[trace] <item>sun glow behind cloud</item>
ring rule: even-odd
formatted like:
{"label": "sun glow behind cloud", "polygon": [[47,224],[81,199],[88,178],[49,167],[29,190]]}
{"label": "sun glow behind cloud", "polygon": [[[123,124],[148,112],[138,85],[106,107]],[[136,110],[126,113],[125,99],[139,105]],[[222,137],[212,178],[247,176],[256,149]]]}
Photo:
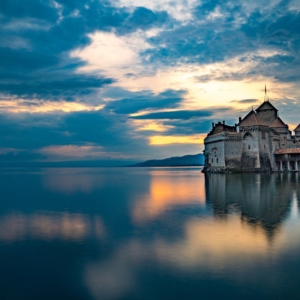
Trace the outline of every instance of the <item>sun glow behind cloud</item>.
{"label": "sun glow behind cloud", "polygon": [[156,122],[150,121],[144,121],[146,120],[141,121],[135,120],[134,123],[136,124],[138,132],[139,131],[148,131],[163,132],[167,130],[167,129],[171,127],[172,126],[167,127],[162,124]]}
{"label": "sun glow behind cloud", "polygon": [[[87,62],[87,66],[82,67],[79,71],[84,72],[92,70],[102,75],[111,76],[118,79],[114,85],[132,91],[138,91],[150,89],[156,93],[176,87],[176,89],[183,89],[188,91],[180,108],[201,108],[214,105],[223,105],[235,99],[243,99],[252,98],[263,99],[263,95],[264,84],[267,83],[269,88],[271,98],[276,98],[283,93],[287,86],[286,84],[279,84],[269,77],[267,78],[262,75],[250,75],[244,80],[245,74],[250,73],[253,68],[261,68],[259,59],[266,59],[278,55],[284,55],[286,54],[275,50],[259,50],[234,57],[223,62],[208,63],[199,65],[183,64],[171,66],[161,66],[157,70],[157,66],[151,65],[143,65],[139,53],[142,51],[151,47],[147,42],[148,34],[137,33],[126,37],[119,37],[112,33],[102,33],[98,32],[90,36],[93,40],[92,44],[83,49],[75,51],[71,54],[75,57],[79,57]],[[245,106],[239,103],[235,108],[241,107]],[[151,34],[156,34],[153,30]]]}
{"label": "sun glow behind cloud", "polygon": [[199,144],[199,147],[202,143],[203,145],[203,141],[206,135],[202,134],[203,135],[199,134],[200,135],[179,136],[172,135],[172,136],[155,135],[150,137],[150,144],[153,145],[159,145],[178,144]]}
{"label": "sun glow behind cloud", "polygon": [[125,81],[127,77],[126,75],[132,73],[141,72],[143,68],[139,56],[139,52],[144,49],[151,47],[146,41],[147,35],[151,34],[151,30],[150,33],[142,34],[142,32],[138,32],[128,36],[122,37],[117,36],[114,32],[97,32],[90,35],[92,42],[90,45],[83,49],[74,50],[71,54],[72,57],[79,57],[88,63],[87,65],[80,68],[78,72],[97,71],[108,76],[120,79],[121,77]]}
{"label": "sun glow behind cloud", "polygon": [[92,105],[83,103],[62,101],[56,102],[57,101],[38,100],[34,99],[28,100],[15,99],[17,100],[0,100],[0,112],[15,113],[43,113],[60,112],[71,113],[69,112],[90,111],[94,111],[102,109],[105,105]]}

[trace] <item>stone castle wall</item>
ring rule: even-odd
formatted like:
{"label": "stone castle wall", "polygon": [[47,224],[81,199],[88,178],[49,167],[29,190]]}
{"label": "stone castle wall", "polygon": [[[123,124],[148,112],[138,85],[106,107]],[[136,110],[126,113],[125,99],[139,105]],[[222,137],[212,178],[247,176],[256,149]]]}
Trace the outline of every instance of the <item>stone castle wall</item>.
{"label": "stone castle wall", "polygon": [[218,136],[216,137],[210,137],[207,144],[206,143],[205,158],[206,164],[211,167],[217,167],[217,168],[226,166],[225,161],[225,140],[224,136]]}
{"label": "stone castle wall", "polygon": [[230,168],[241,168],[242,145],[241,140],[242,142],[242,136],[241,134],[237,137],[229,137],[229,138],[225,143],[225,162],[227,167]]}

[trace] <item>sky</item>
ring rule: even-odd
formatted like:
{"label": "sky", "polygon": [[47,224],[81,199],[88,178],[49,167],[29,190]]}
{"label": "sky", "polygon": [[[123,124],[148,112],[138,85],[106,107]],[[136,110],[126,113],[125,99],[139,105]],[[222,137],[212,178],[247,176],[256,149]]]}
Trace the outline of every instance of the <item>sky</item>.
{"label": "sky", "polygon": [[108,164],[133,162],[199,153],[203,151],[203,141],[213,122],[226,120],[226,124],[233,125],[251,109],[259,106],[264,100],[264,91],[266,83],[270,101],[279,111],[280,117],[293,129],[299,124],[300,78],[300,0],[249,0],[180,0],[174,1],[150,0],[12,0],[1,0],[0,10],[0,162],[34,162],[97,161]]}

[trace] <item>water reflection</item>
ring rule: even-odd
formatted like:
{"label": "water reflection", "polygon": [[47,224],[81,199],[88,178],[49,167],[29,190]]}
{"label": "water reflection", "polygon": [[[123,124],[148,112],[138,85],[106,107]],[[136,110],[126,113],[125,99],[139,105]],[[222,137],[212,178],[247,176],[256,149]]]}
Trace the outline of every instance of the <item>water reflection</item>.
{"label": "water reflection", "polygon": [[137,201],[133,210],[133,217],[135,222],[143,222],[160,217],[166,210],[178,207],[182,207],[193,204],[198,204],[205,205],[204,177],[200,173],[200,169],[189,169],[185,170],[171,170],[150,170],[150,185],[149,192]]}
{"label": "water reflection", "polygon": [[103,185],[103,174],[97,172],[97,169],[85,168],[49,168],[43,170],[43,175],[42,179],[44,187],[49,190],[59,192],[65,194],[75,194],[76,192],[89,193],[94,189]]}
{"label": "water reflection", "polygon": [[206,174],[206,192],[207,202],[212,204],[214,213],[217,218],[227,218],[230,213],[236,211],[241,211],[241,220],[246,222],[254,226],[259,226],[263,228],[270,238],[274,235],[281,223],[288,213],[292,200],[297,198],[299,178],[297,174],[292,173],[288,174],[274,174],[270,175],[264,174],[231,174],[227,175],[221,174]]}
{"label": "water reflection", "polygon": [[[169,224],[168,216],[161,213],[166,209],[177,209],[193,203],[201,203],[205,191],[207,210],[212,209],[212,215],[187,215],[184,222],[180,222],[176,219],[171,220],[173,227],[183,226],[183,232],[172,238],[160,226],[151,240],[141,236],[132,236],[116,248],[107,259],[87,264],[85,270],[85,281],[95,299],[146,298],[140,288],[143,284],[146,289],[148,284],[142,283],[138,274],[156,268],[170,278],[175,274],[186,281],[195,280],[200,283],[196,290],[207,293],[213,298],[218,299],[224,296],[223,291],[211,290],[202,284],[209,279],[216,286],[227,286],[224,291],[230,299],[240,299],[238,295],[244,299],[253,298],[253,291],[262,291],[260,299],[273,298],[280,293],[290,280],[289,276],[283,279],[282,272],[292,266],[286,258],[299,251],[299,221],[298,203],[299,196],[297,174],[232,174],[224,175],[212,174],[200,179],[202,175],[189,177],[186,172],[179,175],[158,173],[151,177],[150,193],[135,206],[133,216],[139,220],[156,218]],[[167,294],[176,298],[181,293],[173,285],[174,293]],[[156,290],[156,299],[164,299],[165,294]],[[288,221],[293,219],[293,225]]]}
{"label": "water reflection", "polygon": [[7,297],[13,299],[40,299],[39,286],[50,293],[47,299],[71,298],[86,299],[231,299],[293,299],[300,291],[297,280],[300,262],[299,174],[212,174],[205,176],[197,169],[121,169],[53,169],[35,173],[0,174],[0,240],[1,266],[0,275],[13,287],[5,294],[14,296],[15,282],[26,282],[18,287],[19,297]]}
{"label": "water reflection", "polygon": [[43,212],[31,214],[28,215],[17,211],[16,213],[8,214],[0,218],[0,241],[12,242],[25,239],[26,238],[31,238],[47,240],[59,239],[69,241],[80,241],[89,237],[98,238],[103,238],[105,234],[103,223],[100,217],[96,216],[92,218],[85,215],[72,213],[59,213]]}

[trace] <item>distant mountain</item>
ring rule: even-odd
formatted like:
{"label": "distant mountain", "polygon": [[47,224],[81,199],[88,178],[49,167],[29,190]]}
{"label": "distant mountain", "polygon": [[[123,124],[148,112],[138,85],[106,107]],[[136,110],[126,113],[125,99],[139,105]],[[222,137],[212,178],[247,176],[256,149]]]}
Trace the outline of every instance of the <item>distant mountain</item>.
{"label": "distant mountain", "polygon": [[180,157],[173,157],[160,160],[150,160],[132,165],[129,166],[131,167],[152,167],[173,166],[203,166],[204,164],[204,158],[203,154],[197,154],[195,155],[188,155]]}

